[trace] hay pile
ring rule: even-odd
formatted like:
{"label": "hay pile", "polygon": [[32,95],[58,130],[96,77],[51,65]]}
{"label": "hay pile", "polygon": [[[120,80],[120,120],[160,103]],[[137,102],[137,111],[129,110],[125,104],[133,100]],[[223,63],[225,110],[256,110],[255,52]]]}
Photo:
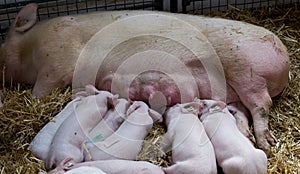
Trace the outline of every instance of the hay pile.
{"label": "hay pile", "polygon": [[[299,99],[300,93],[300,11],[296,7],[285,9],[275,9],[269,8],[252,11],[242,11],[235,9],[225,13],[216,14],[223,17],[244,21],[265,27],[278,35],[287,47],[290,54],[291,62],[291,66],[290,81],[288,86],[280,96],[273,100],[274,102],[270,112],[270,130],[276,137],[278,142],[272,150],[271,158],[269,158],[268,173],[300,173],[300,103]],[[29,144],[39,130],[57,114],[70,99],[71,93],[70,89],[53,91],[52,94],[42,99],[32,99],[31,94],[30,87],[18,86],[11,86],[7,85],[3,90],[4,95],[3,100],[4,106],[0,113],[0,174],[25,173],[36,173],[43,169],[43,163],[31,155],[27,148]],[[159,143],[161,134],[165,131],[163,126],[157,124],[147,138],[148,142],[144,144],[144,150],[137,158],[141,160],[147,160],[162,166],[168,166],[168,156],[159,151]]]}
{"label": "hay pile", "polygon": [[29,144],[36,134],[43,126],[46,123],[62,109],[66,102],[70,100],[71,95],[70,88],[64,91],[56,90],[52,92],[52,94],[42,99],[34,99],[31,94],[31,90],[18,87],[11,87],[3,89],[4,96],[3,100],[4,106],[0,113],[0,125],[1,129],[0,138],[0,146],[1,152],[0,160],[1,174],[20,173],[38,173],[39,169],[43,169],[42,161],[35,158],[27,149]]}

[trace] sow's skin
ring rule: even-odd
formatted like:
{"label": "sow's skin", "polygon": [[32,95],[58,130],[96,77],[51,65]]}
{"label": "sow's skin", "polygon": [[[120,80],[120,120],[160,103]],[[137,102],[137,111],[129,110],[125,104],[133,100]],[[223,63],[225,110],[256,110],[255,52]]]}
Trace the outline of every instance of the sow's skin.
{"label": "sow's skin", "polygon": [[219,101],[207,100],[200,101],[205,104],[206,108],[202,114],[200,119],[204,126],[205,130],[213,145],[218,165],[222,167],[224,174],[263,174],[267,173],[267,157],[265,153],[261,150],[254,147],[250,140],[245,137],[238,129],[235,119],[229,111],[224,103]]}
{"label": "sow's skin", "polygon": [[[164,168],[165,174],[194,174],[198,173],[207,174],[217,174],[217,168],[214,150],[212,145],[208,137],[205,132],[204,128],[202,124],[198,118],[198,114],[202,111],[203,105],[199,102],[190,102],[192,103],[178,104],[168,109],[165,117],[168,130],[163,139],[162,144],[162,150],[166,152],[169,150],[172,150],[172,161],[174,164],[169,167]],[[167,147],[171,143],[171,148]]]}
{"label": "sow's skin", "polygon": [[[37,4],[29,4],[19,12],[7,35],[5,42],[1,45],[0,58],[0,63],[6,65],[5,76],[6,81],[20,82],[34,84],[33,95],[39,97],[49,94],[51,90],[58,87],[62,88],[71,83],[76,64],[80,53],[85,45],[94,34],[117,21],[139,15],[156,15],[174,17],[200,30],[198,40],[204,55],[214,52],[220,58],[225,74],[227,86],[227,96],[226,101],[228,105],[240,102],[249,110],[253,119],[256,144],[268,154],[270,153],[270,145],[274,145],[274,140],[268,129],[268,112],[272,102],[271,97],[278,95],[288,82],[289,60],[287,50],[278,37],[271,32],[263,28],[242,22],[217,18],[160,12],[144,11],[111,11],[85,14],[81,15],[60,17],[36,23]],[[154,50],[166,52],[172,55],[177,55],[179,60],[184,64],[184,68],[165,74],[157,72],[146,71],[135,78],[128,89],[130,99],[148,102],[149,98],[156,92],[163,92],[169,106],[179,103],[191,102],[196,97],[204,99],[225,100],[218,96],[212,96],[211,85],[204,67],[201,62],[205,60],[212,60],[211,57],[200,57],[201,61],[189,50],[184,46],[164,37],[143,35],[138,37],[131,38],[113,47],[102,63],[97,74],[96,83],[97,88],[111,91],[113,76],[123,78],[131,73],[115,74],[116,70],[124,63],[127,57],[146,50]],[[175,73],[188,68],[196,82],[196,87],[186,82],[187,76],[176,79],[176,83],[185,88],[180,91],[170,75],[183,75]],[[91,72],[87,72],[92,68],[85,68],[79,71],[82,76],[76,77],[76,81],[83,81],[90,76]],[[131,19],[131,23],[125,24],[121,31],[126,27],[137,26],[135,30],[142,29],[145,24],[135,24]],[[95,61],[81,62],[88,67],[94,65]],[[185,40],[187,31],[182,34],[173,35]],[[173,27],[166,22],[165,31],[172,32],[168,27]],[[179,95],[183,90],[186,94],[184,100]],[[78,83],[76,87],[84,87],[85,83]],[[171,67],[169,62],[159,64]],[[132,29],[131,33],[137,32]],[[86,71],[87,76],[82,74]],[[158,27],[147,27],[157,29]],[[107,45],[108,49],[112,48]]]}
{"label": "sow's skin", "polygon": [[84,161],[96,160],[119,159],[135,160],[138,154],[142,148],[143,141],[144,139],[151,129],[154,122],[157,121],[162,121],[162,115],[151,109],[143,102],[139,101],[135,101],[129,108],[126,113],[127,117],[126,119],[114,133],[102,141],[91,143],[86,144],[87,149],[84,153]]}
{"label": "sow's skin", "polygon": [[87,94],[88,96],[81,99],[81,103],[77,105],[72,114],[72,115],[65,119],[56,132],[51,144],[49,152],[48,157],[45,162],[46,169],[53,169],[58,165],[66,158],[73,158],[75,162],[83,162],[83,149],[82,145],[87,136],[86,137],[87,133],[91,131],[96,125],[105,115],[108,109],[116,104],[117,97],[110,93],[106,91],[99,91],[92,85],[86,87],[97,95],[91,95]]}

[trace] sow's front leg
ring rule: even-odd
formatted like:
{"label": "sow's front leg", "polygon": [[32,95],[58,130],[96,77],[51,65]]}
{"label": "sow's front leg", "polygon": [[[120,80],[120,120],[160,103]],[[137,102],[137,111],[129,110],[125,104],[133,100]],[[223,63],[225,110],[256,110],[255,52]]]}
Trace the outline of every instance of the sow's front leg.
{"label": "sow's front leg", "polygon": [[[52,67],[51,63],[49,66],[50,67],[47,67],[42,70],[38,73],[36,82],[35,83],[32,91],[32,95],[35,97],[40,98],[44,96],[49,95],[53,89],[60,88],[64,88],[69,84],[71,84],[72,80],[72,72],[66,72],[69,70],[59,68],[57,67]],[[54,69],[52,72],[51,69]]]}

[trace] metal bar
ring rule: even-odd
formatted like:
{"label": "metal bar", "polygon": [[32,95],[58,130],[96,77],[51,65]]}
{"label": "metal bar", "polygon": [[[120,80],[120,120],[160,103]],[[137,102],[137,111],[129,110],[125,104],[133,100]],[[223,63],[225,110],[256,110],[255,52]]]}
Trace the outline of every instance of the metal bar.
{"label": "metal bar", "polygon": [[182,0],[182,13],[187,13],[187,8],[186,10],[187,4],[187,0]]}
{"label": "metal bar", "polygon": [[178,12],[178,4],[177,0],[170,0],[170,11],[173,12]]}

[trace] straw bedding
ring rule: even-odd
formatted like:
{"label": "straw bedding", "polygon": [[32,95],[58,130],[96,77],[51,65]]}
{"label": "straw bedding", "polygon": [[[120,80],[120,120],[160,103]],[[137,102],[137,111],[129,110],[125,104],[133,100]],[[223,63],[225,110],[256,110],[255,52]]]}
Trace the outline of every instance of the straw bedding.
{"label": "straw bedding", "polygon": [[[233,9],[225,13],[216,13],[211,15],[244,21],[265,27],[278,35],[287,47],[290,55],[291,64],[290,79],[289,83],[285,90],[277,97],[273,101],[273,105],[270,111],[269,128],[277,140],[276,146],[272,148],[272,153],[268,165],[268,173],[300,173],[300,80],[300,10],[296,7],[282,9],[272,8],[265,8],[252,11],[245,11]],[[42,127],[54,116],[60,111],[71,98],[71,89],[55,90],[47,97],[40,99],[34,99],[31,95],[31,86],[3,84],[3,101],[4,105],[0,112],[0,174],[23,173],[37,173],[44,169],[43,162],[35,158],[27,149],[30,142]],[[139,160],[146,160],[161,166],[168,166],[169,162],[170,154],[165,154],[159,150],[159,143],[161,139],[161,135],[165,132],[165,127],[161,125],[155,125],[151,132],[147,137],[142,151],[137,158]]]}

